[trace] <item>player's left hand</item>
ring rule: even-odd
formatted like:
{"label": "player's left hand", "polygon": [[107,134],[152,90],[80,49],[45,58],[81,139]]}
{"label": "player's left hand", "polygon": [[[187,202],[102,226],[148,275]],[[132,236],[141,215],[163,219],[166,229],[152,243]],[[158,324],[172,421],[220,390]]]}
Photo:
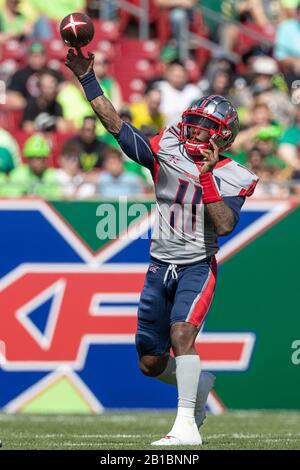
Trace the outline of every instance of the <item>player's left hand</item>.
{"label": "player's left hand", "polygon": [[68,51],[67,57],[65,63],[66,66],[79,78],[85,75],[90,72],[93,68],[94,60],[94,54],[90,52],[88,53],[88,57],[84,56],[80,48],[77,48],[77,55],[71,47]]}
{"label": "player's left hand", "polygon": [[219,160],[219,149],[218,147],[212,138],[211,138],[209,142],[212,148],[210,149],[205,149],[201,150],[201,153],[204,158],[200,168],[200,172],[201,174],[209,172],[212,172],[215,166]]}

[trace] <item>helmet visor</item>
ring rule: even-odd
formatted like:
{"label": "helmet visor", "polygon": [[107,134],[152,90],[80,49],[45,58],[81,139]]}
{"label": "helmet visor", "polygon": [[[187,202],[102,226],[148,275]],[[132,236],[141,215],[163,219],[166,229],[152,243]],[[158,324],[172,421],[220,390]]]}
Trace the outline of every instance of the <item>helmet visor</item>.
{"label": "helmet visor", "polygon": [[183,122],[185,124],[199,127],[205,130],[213,130],[218,131],[220,127],[219,123],[206,117],[193,114],[187,114],[184,119]]}
{"label": "helmet visor", "polygon": [[195,143],[197,142],[208,143],[212,136],[220,131],[220,124],[206,117],[193,114],[188,114],[184,117],[183,124],[183,133],[184,139]]}

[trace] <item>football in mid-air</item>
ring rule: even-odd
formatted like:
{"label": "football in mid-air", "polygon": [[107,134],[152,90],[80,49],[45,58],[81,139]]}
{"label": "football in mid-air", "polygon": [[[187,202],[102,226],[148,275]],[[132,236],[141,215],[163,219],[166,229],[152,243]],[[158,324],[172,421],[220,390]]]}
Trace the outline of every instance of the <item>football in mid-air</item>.
{"label": "football in mid-air", "polygon": [[83,13],[76,12],[67,15],[60,23],[60,33],[63,40],[67,45],[76,48],[85,46],[91,42],[94,36],[94,26],[92,21],[89,16]]}

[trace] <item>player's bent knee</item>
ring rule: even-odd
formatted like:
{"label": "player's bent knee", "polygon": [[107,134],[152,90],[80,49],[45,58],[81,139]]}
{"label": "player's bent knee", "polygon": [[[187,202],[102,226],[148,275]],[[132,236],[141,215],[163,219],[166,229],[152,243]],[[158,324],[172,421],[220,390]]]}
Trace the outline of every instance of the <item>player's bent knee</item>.
{"label": "player's bent knee", "polygon": [[185,322],[179,322],[172,325],[171,332],[171,343],[173,351],[175,356],[189,354],[191,354],[193,350],[196,337],[197,337],[198,331],[195,326]]}
{"label": "player's bent knee", "polygon": [[169,358],[168,354],[170,347],[170,342],[169,333],[167,337],[158,334],[158,332],[152,329],[144,330],[142,328],[138,328],[135,340],[137,350],[139,357],[139,368],[144,375],[151,377],[156,377],[164,371],[167,365]]}
{"label": "player's bent knee", "polygon": [[168,356],[140,356],[139,361],[139,367],[142,373],[147,376],[152,377],[156,377],[162,373],[165,369],[168,361]]}
{"label": "player's bent knee", "polygon": [[135,343],[137,351],[140,357],[143,356],[153,356],[157,355],[157,349],[156,342],[155,338],[152,337],[151,332],[143,331],[138,331],[135,338]]}

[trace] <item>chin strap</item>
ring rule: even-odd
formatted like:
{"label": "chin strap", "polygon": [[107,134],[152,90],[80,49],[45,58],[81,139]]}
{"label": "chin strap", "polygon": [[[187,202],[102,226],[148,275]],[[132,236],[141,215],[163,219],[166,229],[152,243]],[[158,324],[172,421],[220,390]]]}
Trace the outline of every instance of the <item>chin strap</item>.
{"label": "chin strap", "polygon": [[202,156],[200,152],[200,150],[202,150],[210,148],[208,144],[203,143],[201,144],[197,144],[197,146],[193,145],[192,143],[190,146],[188,142],[185,142],[185,148],[186,150],[191,156],[200,157]]}
{"label": "chin strap", "polygon": [[211,172],[206,173],[200,174],[199,179],[200,182],[202,187],[203,195],[202,194],[204,204],[208,204],[218,202],[223,200],[223,198],[219,190],[216,180],[214,176]]}

